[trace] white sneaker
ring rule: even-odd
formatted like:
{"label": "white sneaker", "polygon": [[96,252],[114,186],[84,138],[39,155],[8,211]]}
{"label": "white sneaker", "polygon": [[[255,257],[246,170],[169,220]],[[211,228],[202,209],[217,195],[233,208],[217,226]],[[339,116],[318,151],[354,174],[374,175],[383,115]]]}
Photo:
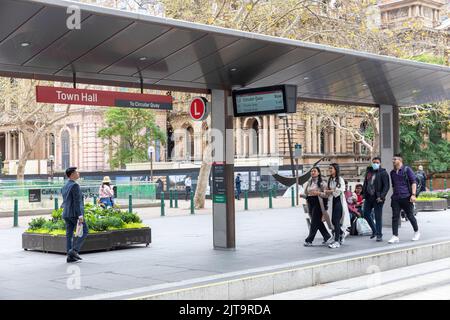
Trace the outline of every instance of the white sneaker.
{"label": "white sneaker", "polygon": [[414,233],[414,238],[413,236],[412,241],[418,241],[420,238],[420,232],[418,231]]}
{"label": "white sneaker", "polygon": [[340,247],[340,243],[336,241],[330,244],[329,245],[328,247],[332,249],[338,248]]}
{"label": "white sneaker", "polygon": [[400,240],[399,237],[395,236],[391,236],[393,237],[388,241],[389,244],[398,243],[399,243]]}

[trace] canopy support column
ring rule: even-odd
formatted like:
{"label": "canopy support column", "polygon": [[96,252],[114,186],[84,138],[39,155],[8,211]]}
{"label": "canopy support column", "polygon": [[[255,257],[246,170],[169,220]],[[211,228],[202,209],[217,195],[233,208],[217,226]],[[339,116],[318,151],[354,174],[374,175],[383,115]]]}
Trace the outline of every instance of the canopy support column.
{"label": "canopy support column", "polygon": [[213,241],[214,249],[235,249],[235,211],[234,188],[234,122],[230,92],[222,90],[211,90],[212,99],[211,114],[213,155],[212,172],[213,183],[212,188],[213,212]]}
{"label": "canopy support column", "polygon": [[[380,155],[383,167],[387,170],[388,175],[393,168],[392,159],[395,153],[400,152],[399,135],[399,112],[397,106],[387,105],[380,105],[379,129],[380,131]],[[392,211],[391,206],[392,184],[389,178],[390,186],[383,209],[383,226],[392,226]]]}

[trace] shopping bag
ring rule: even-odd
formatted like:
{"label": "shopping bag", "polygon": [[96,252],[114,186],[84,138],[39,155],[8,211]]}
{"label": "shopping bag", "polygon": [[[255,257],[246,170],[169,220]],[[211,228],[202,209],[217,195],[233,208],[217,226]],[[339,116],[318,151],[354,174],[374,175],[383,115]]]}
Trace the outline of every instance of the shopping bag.
{"label": "shopping bag", "polygon": [[372,231],[369,224],[368,223],[365,218],[358,218],[356,221],[356,227],[358,234],[363,236],[372,234]]}
{"label": "shopping bag", "polygon": [[82,237],[83,235],[83,221],[82,223],[79,219],[77,225],[75,235],[75,237]]}

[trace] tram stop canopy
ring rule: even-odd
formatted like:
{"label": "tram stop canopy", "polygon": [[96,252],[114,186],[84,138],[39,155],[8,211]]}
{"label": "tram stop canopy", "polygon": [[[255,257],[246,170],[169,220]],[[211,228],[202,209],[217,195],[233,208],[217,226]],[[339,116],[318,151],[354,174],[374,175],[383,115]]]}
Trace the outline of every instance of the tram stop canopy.
{"label": "tram stop canopy", "polygon": [[[0,0],[0,75],[71,82],[75,71],[79,82],[123,86],[138,86],[141,75],[146,87],[176,89],[187,91],[198,91],[214,89],[228,89],[235,85],[246,87],[255,87],[279,84],[297,84],[299,98],[344,103],[367,105],[385,104],[403,106],[450,99],[450,68],[427,64],[298,41],[128,12],[62,0]],[[81,8],[81,29],[68,30],[66,23],[69,15],[66,8],[75,4]]]}
{"label": "tram stop canopy", "polygon": [[[450,100],[450,68],[322,45],[239,31],[106,8],[69,1],[55,0],[0,0],[0,76],[38,79],[52,81],[85,83],[123,87],[140,87],[142,80],[144,88],[205,93],[212,93],[212,127],[224,131],[233,127],[232,114],[229,110],[229,90],[236,86],[249,88],[281,84],[298,85],[298,100],[365,106],[376,106],[380,108],[381,155],[384,163],[388,163],[394,151],[398,150],[398,106],[404,106]],[[214,234],[214,248],[234,248],[233,155],[233,138],[225,137],[223,150],[226,155],[224,172],[227,198],[226,203],[213,204]],[[81,28],[69,29],[66,22],[73,12],[67,10],[72,4],[81,9]]]}

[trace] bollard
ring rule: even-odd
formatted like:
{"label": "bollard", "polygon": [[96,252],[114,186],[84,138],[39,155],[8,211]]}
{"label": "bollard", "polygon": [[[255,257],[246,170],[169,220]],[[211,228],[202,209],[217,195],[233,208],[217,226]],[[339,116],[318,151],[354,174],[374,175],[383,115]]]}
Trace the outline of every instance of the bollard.
{"label": "bollard", "polygon": [[190,212],[191,214],[195,214],[194,209],[194,195],[192,190],[190,193]]}
{"label": "bollard", "polygon": [[444,182],[444,190],[448,189],[447,188],[447,180],[445,177]]}
{"label": "bollard", "polygon": [[60,209],[59,208],[58,198],[54,198],[54,209],[56,210]]}
{"label": "bollard", "polygon": [[272,209],[273,208],[272,197],[272,189],[269,189],[269,209]]}
{"label": "bollard", "polygon": [[129,194],[129,198],[128,211],[130,213],[132,213],[132,196],[133,195]]}
{"label": "bollard", "polygon": [[260,196],[262,198],[264,198],[264,194],[262,186],[261,185],[259,186]]}
{"label": "bollard", "polygon": [[293,187],[291,187],[291,206],[294,207],[295,207],[295,191]]}
{"label": "bollard", "polygon": [[432,177],[430,177],[430,183],[429,188],[431,193],[433,190],[432,181]]}
{"label": "bollard", "polygon": [[248,191],[245,191],[244,194],[244,210],[248,210]]}
{"label": "bollard", "polygon": [[161,216],[165,216],[165,209],[164,196],[164,192],[161,192]]}
{"label": "bollard", "polygon": [[16,198],[14,201],[14,222],[13,226],[16,227],[18,227],[18,201]]}
{"label": "bollard", "polygon": [[93,196],[93,204],[96,205],[97,201],[97,197],[95,196]]}
{"label": "bollard", "polygon": [[170,204],[170,208],[173,208],[173,190],[170,190],[169,193]]}
{"label": "bollard", "polygon": [[175,208],[178,208],[178,192],[179,191],[175,190]]}

